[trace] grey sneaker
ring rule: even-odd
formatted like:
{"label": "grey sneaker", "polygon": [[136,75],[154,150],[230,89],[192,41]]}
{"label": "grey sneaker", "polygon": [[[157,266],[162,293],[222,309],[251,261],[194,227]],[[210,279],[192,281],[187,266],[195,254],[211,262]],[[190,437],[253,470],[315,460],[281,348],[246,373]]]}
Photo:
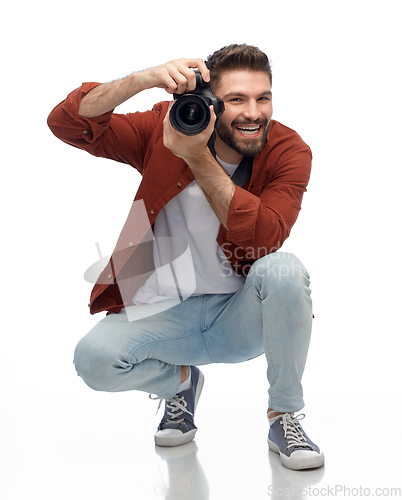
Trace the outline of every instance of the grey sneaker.
{"label": "grey sneaker", "polygon": [[192,387],[176,395],[171,399],[165,401],[165,413],[154,436],[156,446],[170,446],[170,447],[183,445],[193,440],[197,431],[197,428],[194,423],[194,415],[202,390],[204,383],[204,376],[200,370],[196,367],[190,367],[192,378]]}
{"label": "grey sneaker", "polygon": [[269,429],[268,442],[269,448],[280,455],[281,463],[286,467],[293,470],[300,470],[320,467],[324,465],[324,455],[316,445],[306,435],[299,422],[306,415],[302,414],[294,417],[287,413],[276,416],[271,420],[272,424]]}

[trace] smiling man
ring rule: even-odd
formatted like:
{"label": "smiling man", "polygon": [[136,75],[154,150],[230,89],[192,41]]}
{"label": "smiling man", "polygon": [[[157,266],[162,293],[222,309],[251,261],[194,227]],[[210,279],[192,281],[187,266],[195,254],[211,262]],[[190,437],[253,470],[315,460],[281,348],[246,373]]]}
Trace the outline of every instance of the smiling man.
{"label": "smiling man", "polygon": [[[110,83],[84,83],[52,111],[47,122],[54,134],[65,142],[93,154],[130,165],[141,173],[142,179],[131,210],[109,263],[93,289],[90,302],[91,314],[107,310],[107,315],[77,345],[74,361],[77,372],[91,388],[101,391],[146,391],[165,401],[165,413],[154,436],[157,446],[179,446],[195,438],[194,414],[203,388],[204,376],[198,366],[210,363],[238,363],[265,354],[267,360],[269,447],[280,455],[283,466],[297,470],[323,466],[323,453],[306,435],[294,413],[304,407],[301,379],[306,362],[311,332],[312,312],[308,272],[294,255],[278,252],[297,218],[310,176],[312,152],[296,132],[272,119],[272,74],[268,58],[260,49],[248,45],[232,45],[216,51],[205,62],[200,59],[180,59],[135,73]],[[193,91],[197,85],[194,69],[198,69],[204,81],[209,82],[213,93],[224,102],[224,113],[217,119],[211,105],[209,126],[199,134],[185,135],[174,129],[170,122],[171,102],[157,103],[150,112],[115,114],[114,108],[139,93],[155,87],[164,88],[169,94]],[[186,259],[159,263],[167,242],[185,241]],[[146,212],[145,225],[135,208],[140,200]],[[230,432],[239,432],[238,425],[230,431],[230,422],[223,427]],[[225,391],[224,384],[216,380],[220,393]],[[152,227],[151,240],[145,226]],[[247,433],[248,418],[243,429]]]}
{"label": "smiling man", "polygon": [[225,101],[225,113],[219,121],[217,127],[217,137],[215,145],[216,151],[220,151],[221,156],[226,156],[233,163],[239,163],[243,156],[255,156],[260,153],[266,142],[272,114],[272,96],[270,75],[263,71],[240,70],[236,71],[227,71],[214,86],[214,91]]}

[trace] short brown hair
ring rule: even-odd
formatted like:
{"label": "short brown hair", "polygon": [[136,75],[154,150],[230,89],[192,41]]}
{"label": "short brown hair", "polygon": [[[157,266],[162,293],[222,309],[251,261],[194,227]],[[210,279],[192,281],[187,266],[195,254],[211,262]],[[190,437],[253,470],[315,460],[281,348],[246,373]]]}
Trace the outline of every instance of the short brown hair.
{"label": "short brown hair", "polygon": [[224,71],[248,69],[255,71],[263,71],[267,73],[272,86],[272,72],[270,62],[266,54],[257,47],[245,44],[232,44],[218,50],[208,57],[205,62],[207,67],[210,71],[211,82],[212,86],[217,85]]}

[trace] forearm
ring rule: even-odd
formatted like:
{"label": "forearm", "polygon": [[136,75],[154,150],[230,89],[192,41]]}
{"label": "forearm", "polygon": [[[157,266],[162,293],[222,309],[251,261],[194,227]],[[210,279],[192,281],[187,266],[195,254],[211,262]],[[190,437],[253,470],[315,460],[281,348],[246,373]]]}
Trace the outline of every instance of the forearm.
{"label": "forearm", "polygon": [[225,228],[228,229],[227,224],[230,204],[235,191],[235,185],[217,161],[213,157],[207,149],[204,154],[199,155],[195,158],[186,160],[197,182],[218,218]]}
{"label": "forearm", "polygon": [[157,66],[133,73],[122,79],[100,85],[94,89],[83,98],[80,104],[79,115],[88,118],[100,116],[110,111],[138,93],[144,90],[156,87],[163,88],[170,94],[194,90],[195,86],[195,73],[191,68],[197,67],[201,73],[205,81],[209,81],[209,72],[204,63],[201,59],[181,59]]}
{"label": "forearm", "polygon": [[146,88],[145,80],[142,72],[138,72],[116,81],[102,84],[90,91],[81,101],[78,113],[81,117],[90,118],[100,116],[112,110],[116,107]]}

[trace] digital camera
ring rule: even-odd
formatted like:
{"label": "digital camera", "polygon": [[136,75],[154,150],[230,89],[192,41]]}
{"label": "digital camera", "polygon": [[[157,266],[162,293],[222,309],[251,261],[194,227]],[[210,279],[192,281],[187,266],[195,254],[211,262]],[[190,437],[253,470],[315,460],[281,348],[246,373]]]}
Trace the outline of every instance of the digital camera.
{"label": "digital camera", "polygon": [[196,75],[196,89],[184,94],[174,94],[173,96],[176,100],[170,110],[170,121],[172,126],[181,133],[188,136],[197,135],[207,128],[210,121],[210,111],[209,106],[213,105],[215,114],[217,117],[221,116],[224,110],[224,105],[223,100],[213,94],[209,83],[203,81],[201,74],[198,70],[194,70]]}

